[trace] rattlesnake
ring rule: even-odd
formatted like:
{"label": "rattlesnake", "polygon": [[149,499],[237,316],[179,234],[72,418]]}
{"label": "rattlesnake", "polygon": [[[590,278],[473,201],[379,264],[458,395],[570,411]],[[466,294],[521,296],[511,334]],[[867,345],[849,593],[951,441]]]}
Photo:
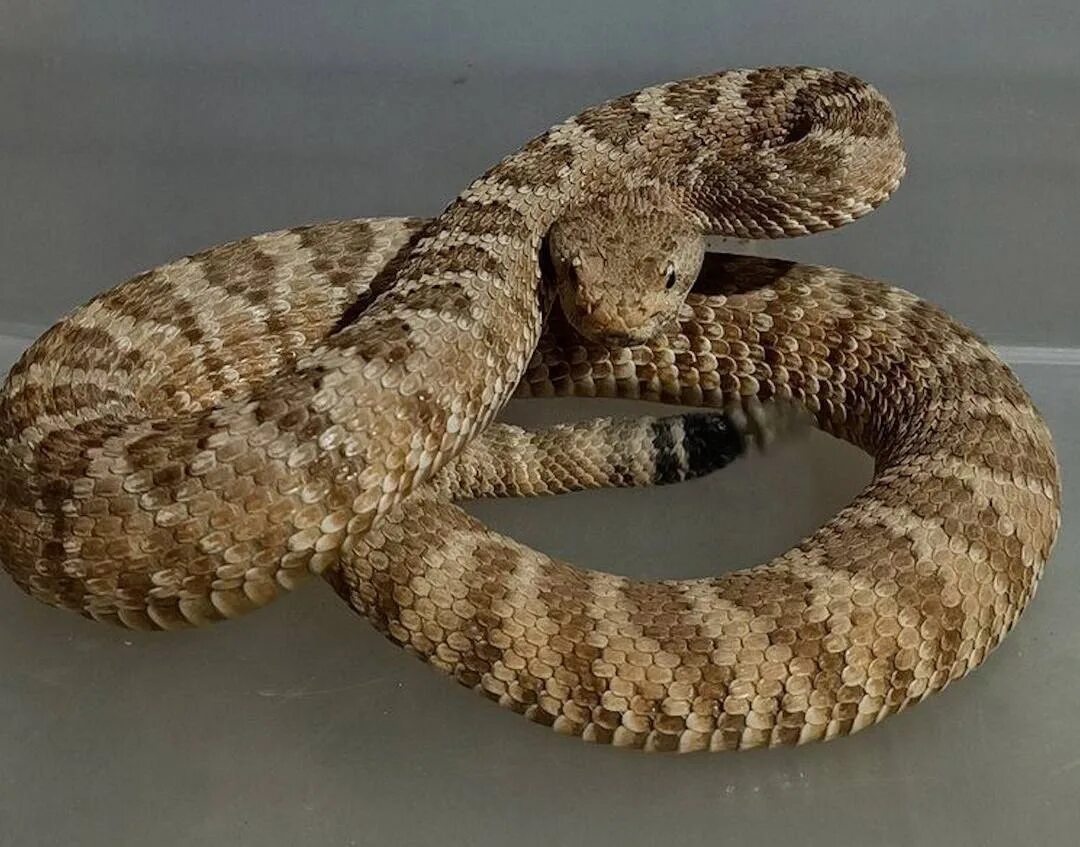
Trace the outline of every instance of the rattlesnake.
{"label": "rattlesnake", "polygon": [[[309,573],[325,573],[343,597],[397,642],[495,700],[565,733],[649,749],[725,749],[806,741],[856,731],[940,688],[978,664],[1008,631],[1032,595],[1059,528],[1059,473],[1045,424],[1011,373],[975,335],[914,295],[838,271],[758,258],[710,255],[674,326],[640,344],[586,342],[554,310],[542,338],[542,314],[552,298],[540,282],[546,235],[553,224],[607,199],[647,190],[701,231],[742,238],[795,235],[845,224],[883,202],[903,175],[903,154],[890,106],[875,90],[847,74],[805,67],[728,71],[642,90],[583,112],[541,135],[478,179],[438,218],[341,221],[256,236],[148,271],[79,309],[39,339],[13,368],[0,396],[0,559],[19,585],[43,601],[131,627],[174,628],[232,617],[265,603]],[[676,481],[721,466],[767,428],[769,412],[789,398],[806,405],[821,428],[873,454],[875,478],[857,499],[796,548],[765,565],[713,578],[652,583],[572,568],[498,536],[452,504],[451,498]],[[727,413],[586,423],[533,434],[491,420],[515,389],[520,396],[607,395],[712,407]]]}

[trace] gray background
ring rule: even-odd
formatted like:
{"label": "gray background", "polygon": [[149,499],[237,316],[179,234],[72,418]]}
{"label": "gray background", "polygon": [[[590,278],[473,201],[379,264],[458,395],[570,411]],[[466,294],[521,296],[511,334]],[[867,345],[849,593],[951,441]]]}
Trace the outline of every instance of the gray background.
{"label": "gray background", "polygon": [[[765,247],[767,252],[831,264],[890,280],[936,300],[1015,355],[1018,347],[1075,348],[1080,342],[1074,261],[1080,164],[1080,13],[1074,0],[1043,2],[468,3],[76,2],[0,2],[0,372],[38,329],[95,292],[160,261],[249,233],[335,216],[435,213],[470,179],[526,138],[585,105],[646,84],[728,66],[793,63],[841,66],[877,83],[897,106],[909,150],[911,171],[897,197],[871,218],[837,234]],[[1053,349],[1017,368],[1053,427],[1065,475],[1066,521],[1055,559],[1031,611],[984,669],[926,704],[852,739],[795,750],[716,756],[648,757],[562,740],[459,689],[383,641],[318,584],[242,622],[171,638],[113,631],[37,605],[0,580],[0,844],[658,844],[1073,844],[1080,824],[1080,733],[1076,717],[1080,656],[1075,479],[1080,471],[1080,367],[1031,361],[1080,362],[1075,350]],[[638,576],[698,575],[752,563],[784,549],[854,495],[870,474],[864,456],[822,437],[674,490],[592,493],[540,502],[481,504],[474,509],[492,524],[552,554]],[[601,413],[613,407],[564,403],[511,408],[518,421]]]}

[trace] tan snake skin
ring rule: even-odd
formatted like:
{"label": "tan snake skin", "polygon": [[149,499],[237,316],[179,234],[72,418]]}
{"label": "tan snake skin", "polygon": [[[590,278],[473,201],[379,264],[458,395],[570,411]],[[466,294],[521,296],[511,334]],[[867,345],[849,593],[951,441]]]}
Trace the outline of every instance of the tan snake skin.
{"label": "tan snake skin", "polygon": [[[350,220],[256,236],[148,271],[78,310],[39,339],[10,372],[0,401],[0,559],[20,586],[44,602],[136,628],[175,628],[233,617],[268,602],[310,573],[325,573],[348,602],[394,640],[492,698],[556,729],[592,740],[659,750],[729,749],[800,742],[854,732],[942,687],[981,662],[1027,606],[1060,524],[1058,470],[1048,430],[1012,374],[974,334],[911,294],[837,271],[747,257],[709,256],[676,329],[632,348],[584,343],[555,315],[541,339],[540,257],[545,233],[562,215],[595,197],[643,185],[655,186],[707,232],[744,237],[794,235],[844,224],[884,201],[903,173],[903,155],[890,108],[876,91],[848,75],[815,68],[730,71],[644,90],[582,113],[539,137],[477,180],[440,218]],[[708,579],[646,583],[560,564],[486,529],[447,498],[676,481],[717,468],[738,454],[786,397],[806,405],[822,428],[869,451],[876,459],[875,477],[861,496],[801,545],[767,565]],[[516,388],[519,396],[606,395],[724,409],[725,415],[584,424],[540,434],[488,423]]]}

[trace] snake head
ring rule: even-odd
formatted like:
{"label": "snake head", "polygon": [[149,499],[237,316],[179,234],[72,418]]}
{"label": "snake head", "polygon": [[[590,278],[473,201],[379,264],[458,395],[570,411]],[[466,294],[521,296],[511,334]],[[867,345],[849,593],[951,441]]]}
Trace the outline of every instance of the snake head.
{"label": "snake head", "polygon": [[674,320],[700,269],[704,254],[704,238],[698,226],[681,211],[657,204],[653,197],[636,192],[612,196],[571,208],[554,223],[548,234],[548,251],[554,271],[557,298],[568,321],[586,339],[608,344],[634,344],[652,339]]}

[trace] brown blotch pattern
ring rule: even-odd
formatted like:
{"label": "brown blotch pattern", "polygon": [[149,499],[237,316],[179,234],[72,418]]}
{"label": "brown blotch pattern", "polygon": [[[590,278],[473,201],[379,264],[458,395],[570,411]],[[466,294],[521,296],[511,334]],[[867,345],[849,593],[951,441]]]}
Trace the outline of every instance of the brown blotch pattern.
{"label": "brown blotch pattern", "polygon": [[517,155],[499,164],[485,175],[488,179],[517,187],[551,186],[556,184],[575,159],[575,151],[571,145],[563,142],[553,142],[542,136],[522,149]]}
{"label": "brown blotch pattern", "polygon": [[582,112],[574,119],[576,124],[586,130],[597,142],[607,142],[618,147],[622,147],[642,133],[649,124],[649,115],[635,107],[635,95],[625,95],[599,107]]}

